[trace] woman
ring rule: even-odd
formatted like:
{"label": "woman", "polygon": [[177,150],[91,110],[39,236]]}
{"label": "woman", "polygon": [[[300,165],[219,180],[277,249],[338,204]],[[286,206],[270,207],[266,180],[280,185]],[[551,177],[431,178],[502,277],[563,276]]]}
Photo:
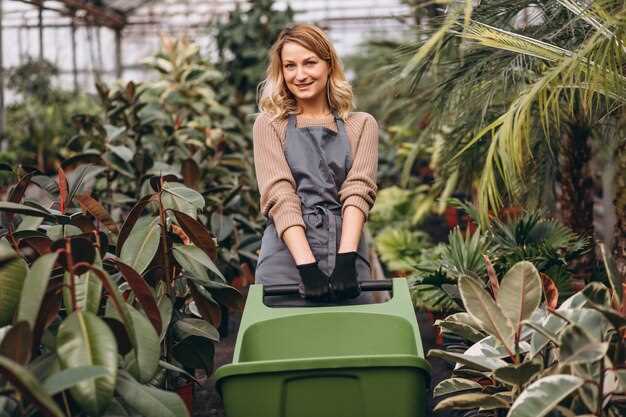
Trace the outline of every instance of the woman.
{"label": "woman", "polygon": [[378,152],[378,124],[372,116],[363,112],[352,112],[352,89],[345,77],[340,60],[325,33],[315,25],[297,24],[283,30],[271,49],[265,80],[261,84],[259,107],[261,111],[254,123],[253,134],[255,168],[260,194],[261,210],[269,221],[263,235],[255,276],[256,282],[266,285],[298,283],[301,296],[309,301],[348,300],[353,303],[369,302],[369,297],[361,294],[357,281],[370,280],[370,273],[363,227],[376,197],[377,187],[376,183]]}

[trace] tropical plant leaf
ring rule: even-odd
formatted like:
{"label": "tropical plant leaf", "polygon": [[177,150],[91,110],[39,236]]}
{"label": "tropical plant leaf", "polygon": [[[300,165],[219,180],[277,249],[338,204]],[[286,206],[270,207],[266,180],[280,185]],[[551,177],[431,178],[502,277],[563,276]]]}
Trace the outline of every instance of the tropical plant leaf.
{"label": "tropical plant leaf", "polygon": [[16,258],[0,266],[0,327],[4,326],[12,322],[13,317],[15,310],[18,306],[23,286],[28,270],[26,263],[22,258]]}
{"label": "tropical plant leaf", "polygon": [[534,382],[523,391],[515,401],[508,412],[507,417],[542,417],[550,412],[565,398],[583,385],[584,379],[571,375],[559,374],[545,377]]}
{"label": "tropical plant leaf", "polygon": [[131,330],[129,335],[134,349],[134,354],[128,362],[128,369],[134,377],[142,383],[146,383],[152,379],[157,370],[161,352],[159,335],[155,330],[150,321],[138,311],[128,304],[127,308],[131,321]]}
{"label": "tropical plant leaf", "polygon": [[40,307],[47,289],[51,272],[59,254],[55,252],[44,255],[38,258],[32,265],[25,278],[20,298],[16,321],[26,320],[33,329],[39,312]]}
{"label": "tropical plant leaf", "polygon": [[202,319],[190,318],[184,318],[175,322],[175,328],[178,336],[182,339],[192,335],[206,338],[219,343],[220,335],[216,328],[206,321]]}
{"label": "tropical plant leaf", "polygon": [[209,282],[209,278],[207,274],[206,269],[211,271],[225,282],[226,279],[206,253],[197,247],[192,245],[185,245],[174,243],[172,252],[177,262],[187,271],[197,278],[204,284]]}
{"label": "tropical plant leaf", "polygon": [[433,393],[433,397],[436,397],[458,392],[465,391],[481,390],[482,386],[476,382],[472,380],[463,378],[450,378],[442,381],[435,387]]}
{"label": "tropical plant leaf", "polygon": [[480,371],[493,371],[508,364],[504,361],[497,358],[487,358],[480,356],[476,356],[444,351],[436,349],[431,349],[428,353],[428,357],[437,357],[445,360],[451,363],[458,363]]}
{"label": "tropical plant leaf", "polygon": [[503,313],[510,321],[517,332],[522,321],[528,319],[531,315],[538,307],[541,301],[542,293],[542,283],[538,271],[532,263],[526,261],[522,261],[517,263],[507,272],[502,280],[497,303]]}
{"label": "tropical plant leaf", "polygon": [[522,386],[526,384],[531,378],[539,373],[542,369],[541,363],[534,362],[530,360],[518,365],[512,364],[496,369],[494,373],[495,378],[507,384]]}
{"label": "tropical plant leaf", "polygon": [[67,369],[85,366],[102,366],[108,371],[105,376],[83,381],[70,388],[71,395],[80,405],[82,409],[93,415],[100,415],[106,410],[112,399],[116,381],[118,358],[117,344],[114,335],[106,324],[96,315],[87,311],[77,310],[72,313],[62,322],[57,335],[57,352],[62,369]]}
{"label": "tropical plant leaf", "polygon": [[46,390],[49,395],[55,395],[84,381],[96,378],[108,376],[109,372],[104,366],[81,366],[75,368],[65,369],[59,372],[54,373],[43,382],[42,387]]}
{"label": "tropical plant leaf", "polygon": [[143,273],[154,257],[157,251],[160,242],[161,228],[159,221],[159,217],[141,217],[135,224],[127,240],[125,241],[120,254],[120,259],[140,274]]}
{"label": "tropical plant leaf", "polygon": [[[468,312],[477,320],[481,323],[482,328],[497,339],[509,352],[513,357],[514,345],[514,330],[509,319],[505,315],[488,293],[483,289],[480,283],[470,277],[466,276],[459,279],[459,288],[465,306]],[[501,296],[504,290],[501,286],[500,291]]]}
{"label": "tropical plant leaf", "polygon": [[152,291],[147,283],[142,276],[129,266],[119,260],[114,258],[110,258],[122,274],[122,275],[128,283],[150,321],[154,327],[157,334],[160,334],[162,329],[162,323],[159,309]]}
{"label": "tropical plant leaf", "polygon": [[37,407],[44,417],[66,417],[49,394],[44,390],[35,377],[29,370],[8,358],[0,355],[0,374],[4,376],[14,386],[18,389],[23,396],[31,400]]}
{"label": "tropical plant leaf", "polygon": [[117,256],[121,256],[121,251],[126,240],[127,239],[146,206],[149,204],[153,197],[152,195],[146,195],[139,200],[133,207],[129,213],[119,233],[117,242],[116,251]]}
{"label": "tropical plant leaf", "polygon": [[128,405],[142,416],[177,417],[189,417],[189,413],[185,405],[180,396],[175,393],[161,390],[150,386],[140,384],[124,371],[121,371],[117,382],[116,391]]}
{"label": "tropical plant leaf", "polygon": [[196,246],[203,250],[214,262],[217,257],[217,249],[210,232],[206,228],[202,223],[185,213],[173,210],[176,219],[179,224],[193,243]]}
{"label": "tropical plant leaf", "polygon": [[569,325],[563,332],[560,337],[560,354],[559,361],[561,365],[570,364],[589,363],[598,361],[606,355],[609,345],[607,342],[602,342],[592,339],[581,327],[574,325]]}
{"label": "tropical plant leaf", "polygon": [[481,407],[493,409],[496,408],[507,408],[511,405],[506,401],[490,394],[478,393],[465,393],[457,395],[445,399],[439,402],[434,409],[435,412],[442,410],[451,408],[456,409],[472,409]]}
{"label": "tropical plant leaf", "polygon": [[0,337],[0,355],[3,355],[21,365],[25,365],[30,362],[33,342],[33,336],[30,325],[25,321],[18,321],[12,326],[6,326],[7,330],[3,337]]}
{"label": "tropical plant leaf", "polygon": [[119,232],[117,225],[111,217],[106,209],[96,200],[88,194],[79,194],[75,198],[84,212],[93,215],[99,221],[109,230],[114,234],[118,234]]}
{"label": "tropical plant leaf", "polygon": [[[76,303],[78,308],[97,314],[100,306],[102,293],[103,284],[93,270],[89,270],[82,274],[74,276],[74,288],[76,299]],[[67,271],[64,275],[63,300],[65,307],[71,312],[74,308],[71,303],[70,275]],[[93,265],[98,268],[102,268],[102,262],[99,253],[96,253]]]}

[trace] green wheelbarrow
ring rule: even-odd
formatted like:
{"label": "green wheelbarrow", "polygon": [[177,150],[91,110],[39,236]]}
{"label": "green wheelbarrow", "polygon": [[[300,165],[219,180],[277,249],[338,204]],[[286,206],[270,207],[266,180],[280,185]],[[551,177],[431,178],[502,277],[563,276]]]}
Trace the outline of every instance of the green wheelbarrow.
{"label": "green wheelbarrow", "polygon": [[392,290],[392,298],[385,302],[374,304],[271,308],[264,304],[264,299],[276,295],[297,294],[297,285],[265,287],[256,284],[250,287],[237,338],[232,363],[221,367],[216,372],[216,386],[223,400],[226,417],[416,417],[425,415],[426,392],[430,379],[430,366],[424,358],[420,335],[406,281],[403,277],[390,280],[361,282],[362,291]]}

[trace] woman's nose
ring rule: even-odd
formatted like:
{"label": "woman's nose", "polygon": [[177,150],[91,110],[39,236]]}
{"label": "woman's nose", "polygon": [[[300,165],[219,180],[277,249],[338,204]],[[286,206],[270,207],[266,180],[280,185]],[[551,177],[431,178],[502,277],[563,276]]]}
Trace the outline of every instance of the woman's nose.
{"label": "woman's nose", "polygon": [[305,80],[307,77],[307,75],[303,67],[298,67],[296,73],[296,80],[301,81]]}

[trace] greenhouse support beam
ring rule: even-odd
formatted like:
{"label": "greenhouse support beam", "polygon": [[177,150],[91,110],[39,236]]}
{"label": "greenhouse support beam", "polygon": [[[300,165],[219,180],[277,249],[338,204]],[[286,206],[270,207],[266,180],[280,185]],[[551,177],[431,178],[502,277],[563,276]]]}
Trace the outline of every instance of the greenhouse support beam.
{"label": "greenhouse support beam", "polygon": [[38,9],[38,28],[39,50],[39,61],[43,61],[44,57],[44,53],[43,26],[43,7],[40,5]]}
{"label": "greenhouse support beam", "polygon": [[5,122],[4,103],[4,77],[3,54],[3,14],[3,0],[0,0],[0,150],[4,141]]}
{"label": "greenhouse support beam", "polygon": [[123,75],[122,54],[122,30],[118,27],[115,31],[115,73],[117,79],[121,79]]}
{"label": "greenhouse support beam", "polygon": [[76,39],[76,24],[73,18],[71,21],[71,30],[70,34],[71,38],[71,45],[72,65],[73,83],[75,92],[78,92],[78,75],[77,66],[78,68],[77,62]]}

